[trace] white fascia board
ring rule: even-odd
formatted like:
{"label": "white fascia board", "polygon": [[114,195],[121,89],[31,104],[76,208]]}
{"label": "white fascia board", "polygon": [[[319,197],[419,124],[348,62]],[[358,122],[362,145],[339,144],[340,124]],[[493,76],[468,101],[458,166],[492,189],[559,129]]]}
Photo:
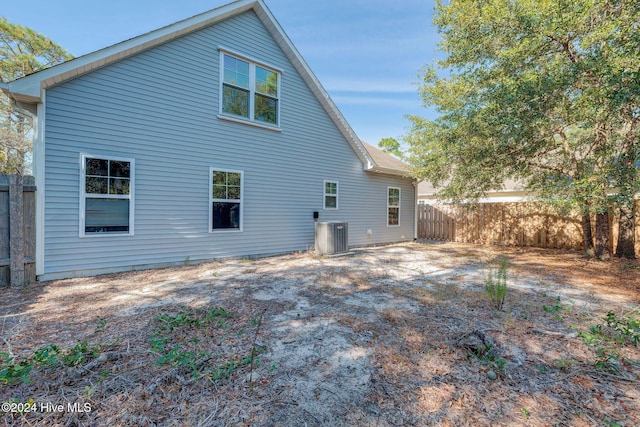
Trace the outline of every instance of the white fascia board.
{"label": "white fascia board", "polygon": [[396,176],[414,180],[410,175],[409,171],[397,169],[386,168],[378,166],[373,166],[366,169],[364,169],[368,172],[377,173]]}
{"label": "white fascia board", "polygon": [[367,169],[374,168],[376,164],[363,146],[353,130],[286,34],[266,5],[263,0],[239,0],[234,2],[108,47],[24,77],[8,83],[8,89],[14,99],[19,99],[25,102],[39,103],[41,90],[114,62],[151,48],[249,10],[253,10],[292,63],[336,125]]}
{"label": "white fascia board", "polygon": [[103,49],[82,56],[13,81],[6,85],[13,98],[33,102],[40,102],[40,90],[59,83],[108,64],[136,54],[212,24],[255,7],[259,3],[254,0],[240,0],[229,4],[130,39]]}

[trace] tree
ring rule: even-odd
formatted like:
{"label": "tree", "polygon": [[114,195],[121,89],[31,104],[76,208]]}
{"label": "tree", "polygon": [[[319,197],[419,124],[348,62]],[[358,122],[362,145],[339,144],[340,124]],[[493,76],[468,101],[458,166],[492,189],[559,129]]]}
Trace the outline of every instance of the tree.
{"label": "tree", "polygon": [[[0,81],[8,82],[72,58],[67,52],[44,36],[28,28],[9,23],[6,18],[0,16]],[[0,173],[16,173],[23,174],[28,166],[24,161],[31,151],[31,125],[27,118],[13,107],[5,94],[1,92],[0,97]]]}
{"label": "tree", "polygon": [[378,142],[378,146],[385,152],[394,155],[399,158],[403,157],[400,148],[400,144],[396,139],[392,138],[383,138]]}
{"label": "tree", "polygon": [[[640,3],[634,0],[590,0],[584,1],[496,0],[481,2],[470,0],[451,0],[447,4],[437,0],[434,22],[441,34],[441,48],[449,55],[435,67],[426,67],[420,91],[425,105],[437,107],[439,118],[432,120],[411,116],[412,128],[407,138],[410,148],[410,161],[417,177],[428,179],[442,188],[441,197],[455,200],[479,198],[491,189],[500,188],[507,177],[523,182],[543,200],[565,210],[572,209],[581,212],[585,255],[608,256],[608,209],[615,204],[628,207],[635,195],[629,190],[637,183],[640,107],[640,27]],[[591,234],[591,214],[596,214],[596,249]],[[626,168],[618,167],[625,160]]]}

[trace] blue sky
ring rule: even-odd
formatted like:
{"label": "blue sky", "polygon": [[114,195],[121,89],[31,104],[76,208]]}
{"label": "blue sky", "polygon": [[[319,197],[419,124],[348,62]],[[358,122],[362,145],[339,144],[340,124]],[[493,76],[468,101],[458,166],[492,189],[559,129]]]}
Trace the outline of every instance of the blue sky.
{"label": "blue sky", "polygon": [[[385,136],[400,140],[408,131],[409,121],[404,117],[408,114],[432,117],[433,113],[423,108],[417,92],[420,69],[442,54],[437,52],[438,35],[432,26],[433,0],[266,0],[267,5],[360,138],[374,145]],[[100,1],[74,0],[31,0],[27,2],[5,2],[0,13],[13,23],[29,27],[47,36],[77,57],[228,3],[228,0],[120,0]]]}

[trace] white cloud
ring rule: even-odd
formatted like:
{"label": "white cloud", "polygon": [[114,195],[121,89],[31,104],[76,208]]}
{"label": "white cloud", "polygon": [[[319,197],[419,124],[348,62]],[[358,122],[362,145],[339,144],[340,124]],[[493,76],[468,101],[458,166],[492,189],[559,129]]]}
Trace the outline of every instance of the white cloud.
{"label": "white cloud", "polygon": [[417,93],[417,87],[409,81],[389,80],[382,80],[343,78],[330,78],[323,78],[322,85],[330,92],[372,93],[408,94],[413,94]]}
{"label": "white cloud", "polygon": [[330,96],[336,104],[351,105],[381,106],[385,107],[400,108],[404,110],[412,110],[420,107],[420,103],[418,99],[412,99],[405,97],[401,98],[399,97],[386,97],[364,96],[359,96],[340,94]]}

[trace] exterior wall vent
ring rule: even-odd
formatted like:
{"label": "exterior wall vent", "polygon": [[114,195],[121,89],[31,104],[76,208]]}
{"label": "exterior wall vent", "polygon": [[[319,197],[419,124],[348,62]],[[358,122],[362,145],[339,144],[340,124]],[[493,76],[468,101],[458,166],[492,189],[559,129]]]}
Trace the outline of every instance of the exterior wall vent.
{"label": "exterior wall vent", "polygon": [[348,223],[344,222],[315,222],[315,252],[321,255],[344,253],[348,251]]}

